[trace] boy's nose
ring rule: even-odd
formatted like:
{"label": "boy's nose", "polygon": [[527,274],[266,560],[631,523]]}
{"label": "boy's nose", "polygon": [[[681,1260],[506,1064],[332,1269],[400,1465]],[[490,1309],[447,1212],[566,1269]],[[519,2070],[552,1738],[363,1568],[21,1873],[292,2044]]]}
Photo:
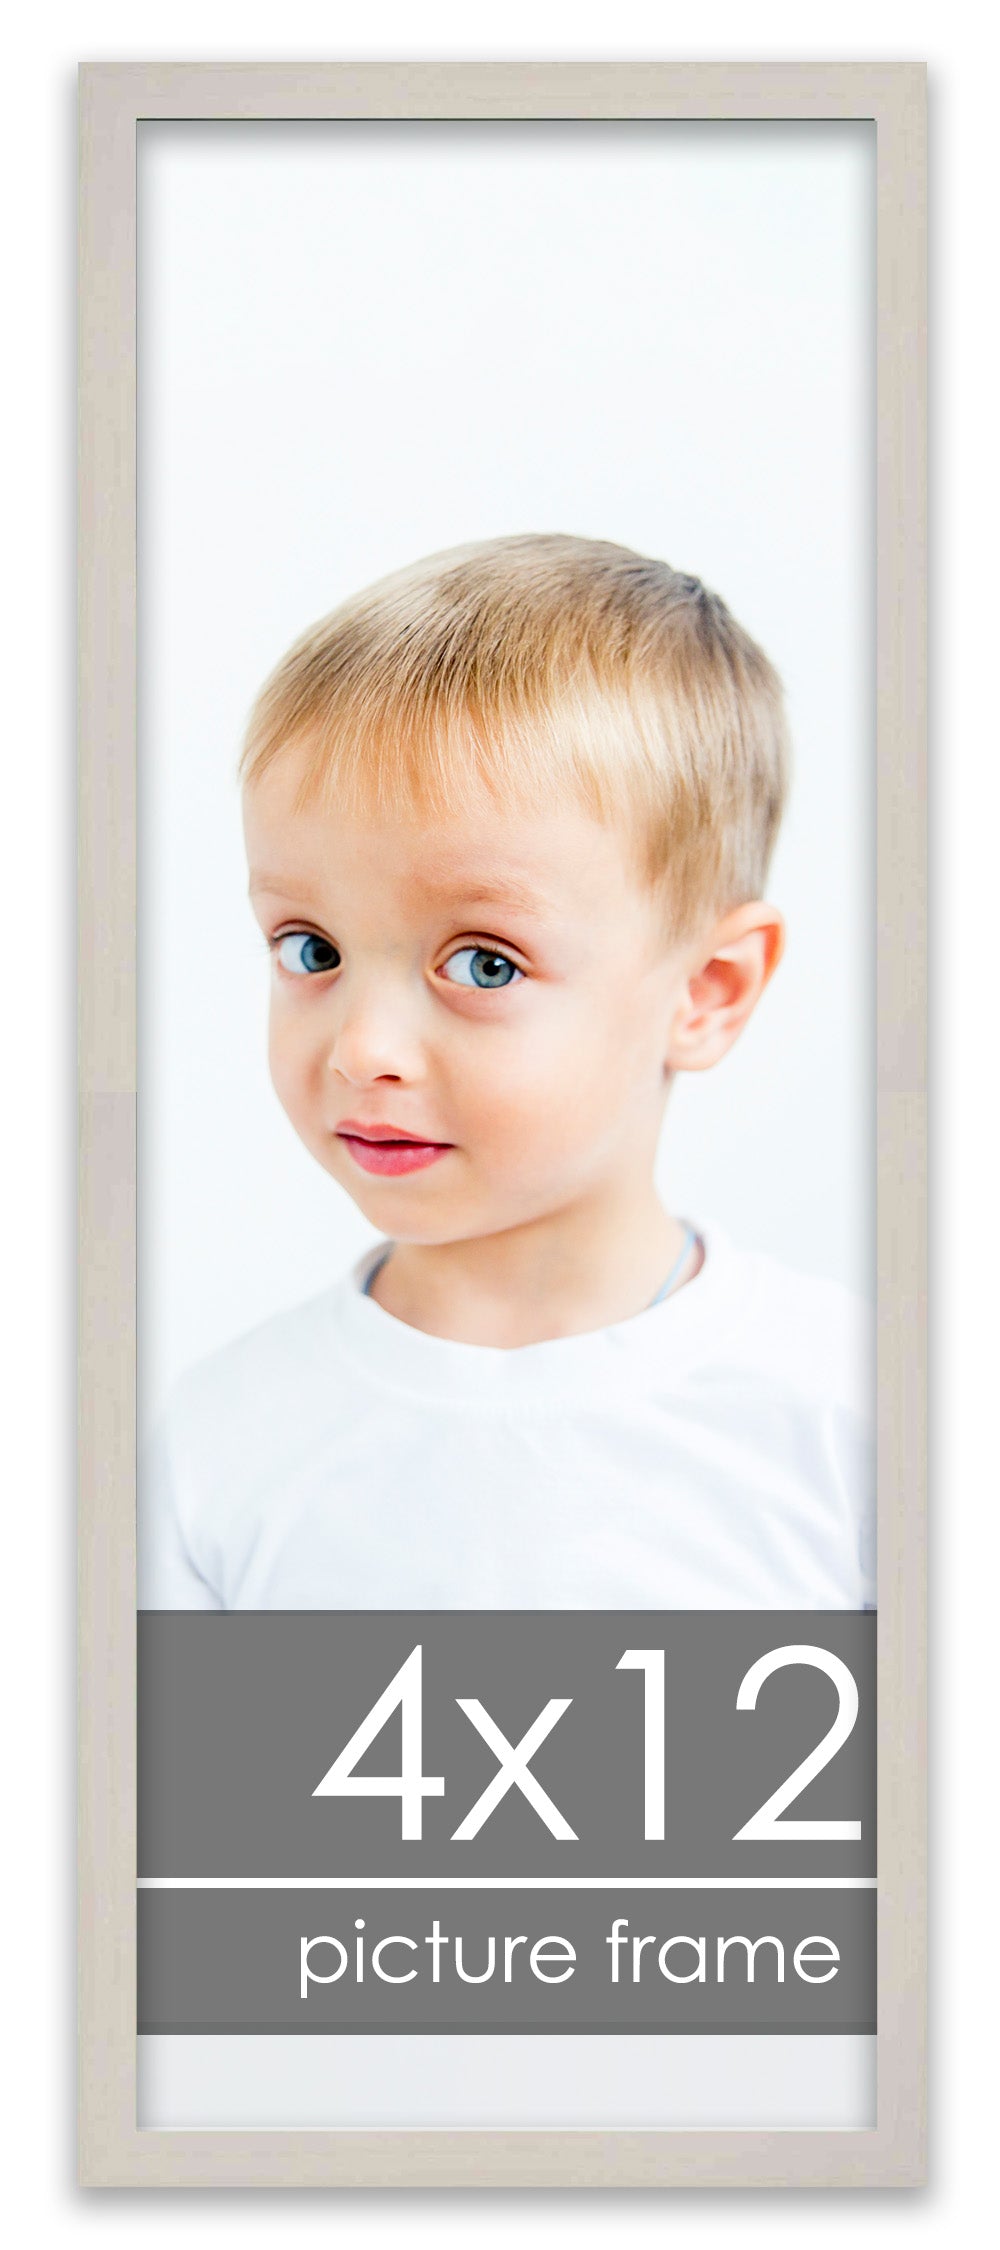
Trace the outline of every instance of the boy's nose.
{"label": "boy's nose", "polygon": [[383,997],[381,1004],[371,994],[366,1001],[360,997],[344,1010],[328,1044],[325,1066],[329,1072],[358,1087],[380,1080],[399,1083],[418,1074],[419,1058],[415,1041],[403,1018],[403,1012]]}

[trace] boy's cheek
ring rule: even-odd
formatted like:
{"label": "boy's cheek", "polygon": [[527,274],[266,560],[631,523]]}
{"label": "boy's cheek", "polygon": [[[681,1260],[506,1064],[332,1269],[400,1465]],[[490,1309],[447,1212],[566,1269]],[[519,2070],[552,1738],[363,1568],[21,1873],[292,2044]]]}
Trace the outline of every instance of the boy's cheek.
{"label": "boy's cheek", "polygon": [[309,1058],[298,1025],[283,993],[272,992],[268,1021],[268,1062],[272,1080],[276,1086],[281,1084],[290,1090],[295,1083],[306,1084]]}
{"label": "boy's cheek", "polygon": [[282,1105],[287,1108],[286,1091],[286,1062],[281,1042],[274,1036],[273,1027],[268,1044],[268,1069],[273,1089]]}
{"label": "boy's cheek", "polygon": [[320,1121],[316,1100],[310,1100],[306,1076],[293,1055],[289,1054],[286,1042],[279,1037],[272,1036],[269,1042],[268,1059],[269,1073],[274,1091],[283,1109],[302,1136],[308,1139],[311,1127],[315,1134]]}

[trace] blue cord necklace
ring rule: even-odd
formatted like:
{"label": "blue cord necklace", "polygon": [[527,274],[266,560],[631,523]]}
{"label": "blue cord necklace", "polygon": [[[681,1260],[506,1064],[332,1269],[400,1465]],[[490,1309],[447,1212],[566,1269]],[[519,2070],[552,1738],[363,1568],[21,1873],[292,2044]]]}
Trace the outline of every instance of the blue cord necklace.
{"label": "blue cord necklace", "polygon": [[[666,1279],[646,1309],[651,1309],[665,1300],[675,1287],[681,1272],[697,1240],[694,1230],[685,1222],[684,1240],[680,1252]],[[384,1250],[368,1274],[362,1286],[362,1295],[370,1295],[373,1284],[387,1263],[394,1245],[390,1243]]]}
{"label": "blue cord necklace", "polygon": [[649,1309],[662,1302],[670,1295],[676,1284],[690,1253],[694,1247],[697,1239],[693,1228],[685,1222],[684,1241],[679,1255],[665,1281],[650,1302]]}

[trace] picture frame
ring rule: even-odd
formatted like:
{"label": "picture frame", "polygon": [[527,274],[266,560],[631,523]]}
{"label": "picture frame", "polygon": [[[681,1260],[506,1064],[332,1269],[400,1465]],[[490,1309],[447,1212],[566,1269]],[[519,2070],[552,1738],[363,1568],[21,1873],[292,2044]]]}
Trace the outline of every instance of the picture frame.
{"label": "picture frame", "polygon": [[[926,2177],[925,680],[926,679],[925,337],[926,70],[920,63],[433,62],[86,63],[80,66],[79,891],[79,2178],[88,2187],[915,2187]],[[871,2130],[141,2130],[136,2123],[136,133],[145,119],[871,119],[877,133],[878,2124]]]}

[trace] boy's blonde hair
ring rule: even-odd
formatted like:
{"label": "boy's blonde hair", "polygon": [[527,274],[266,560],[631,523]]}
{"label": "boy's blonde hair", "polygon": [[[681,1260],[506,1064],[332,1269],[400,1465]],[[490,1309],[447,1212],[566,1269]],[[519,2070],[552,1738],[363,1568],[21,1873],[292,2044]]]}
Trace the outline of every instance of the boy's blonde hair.
{"label": "boy's blonde hair", "polygon": [[761,896],[787,783],[788,746],[780,680],[763,652],[699,580],[619,545],[555,533],[498,538],[433,554],[356,594],[300,637],[266,681],[253,708],[238,772],[250,785],[293,744],[306,752],[300,798],[380,811],[406,807],[431,820],[461,810],[483,787],[501,803],[538,807],[569,792],[598,818],[628,832],[642,876],[662,889],[671,933],[681,935],[700,917]]}

